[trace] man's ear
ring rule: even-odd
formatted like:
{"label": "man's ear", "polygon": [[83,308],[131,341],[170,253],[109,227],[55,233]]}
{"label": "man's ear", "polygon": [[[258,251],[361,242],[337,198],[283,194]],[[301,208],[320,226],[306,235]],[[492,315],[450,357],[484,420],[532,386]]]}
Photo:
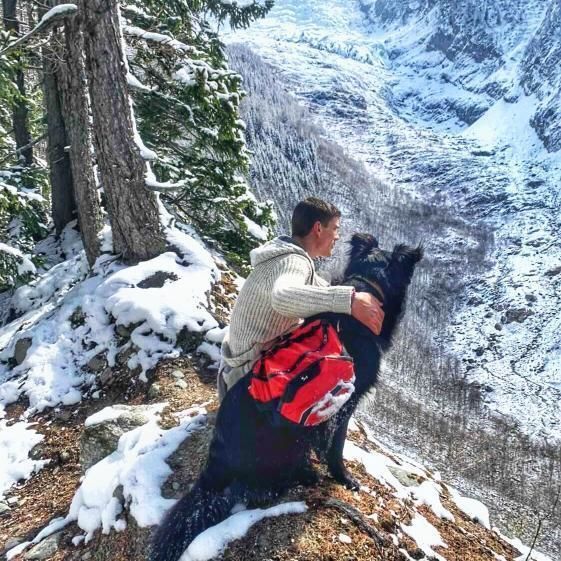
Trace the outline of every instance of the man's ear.
{"label": "man's ear", "polygon": [[321,232],[323,228],[321,221],[317,220],[314,224],[311,231],[316,235],[319,235]]}

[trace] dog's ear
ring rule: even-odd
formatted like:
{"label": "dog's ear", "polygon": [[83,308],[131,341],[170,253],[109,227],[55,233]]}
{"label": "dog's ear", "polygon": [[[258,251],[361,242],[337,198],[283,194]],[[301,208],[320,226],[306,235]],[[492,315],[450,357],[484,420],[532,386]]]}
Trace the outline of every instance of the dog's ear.
{"label": "dog's ear", "polygon": [[414,248],[403,244],[400,244],[393,247],[392,260],[400,261],[402,262],[407,261],[411,263],[411,264],[415,264],[420,261],[423,257],[424,252],[424,248],[420,245]]}
{"label": "dog's ear", "polygon": [[420,245],[415,248],[403,244],[399,244],[394,247],[389,267],[392,275],[397,275],[397,278],[402,278],[408,285],[412,277],[415,266],[423,257],[423,247]]}
{"label": "dog's ear", "polygon": [[372,249],[379,247],[378,240],[372,235],[365,233],[355,233],[349,242],[351,247],[350,252],[350,261],[352,262],[367,255]]}

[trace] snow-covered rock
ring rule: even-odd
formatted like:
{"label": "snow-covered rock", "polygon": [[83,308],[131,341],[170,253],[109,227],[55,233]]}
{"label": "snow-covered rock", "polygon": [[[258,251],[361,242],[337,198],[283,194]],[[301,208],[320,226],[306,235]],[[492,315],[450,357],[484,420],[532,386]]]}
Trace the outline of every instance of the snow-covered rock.
{"label": "snow-covered rock", "polygon": [[80,464],[84,473],[92,466],[116,450],[120,438],[123,434],[147,423],[153,417],[155,412],[161,411],[162,406],[157,407],[144,405],[131,406],[119,404],[107,407],[86,419],[83,432],[80,439]]}

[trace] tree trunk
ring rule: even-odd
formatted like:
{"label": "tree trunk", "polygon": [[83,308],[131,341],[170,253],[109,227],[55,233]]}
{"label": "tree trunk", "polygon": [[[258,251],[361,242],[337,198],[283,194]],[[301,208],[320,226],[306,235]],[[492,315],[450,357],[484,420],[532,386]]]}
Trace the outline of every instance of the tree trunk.
{"label": "tree trunk", "polygon": [[60,60],[61,46],[57,45],[58,37],[54,36],[50,42],[43,49],[43,80],[44,100],[47,119],[49,175],[50,179],[52,215],[56,233],[60,234],[64,227],[75,218],[74,213],[76,207],[73,190],[73,180],[69,154],[64,148],[69,144],[62,112],[59,88],[57,81],[57,66]]}
{"label": "tree trunk", "polygon": [[[31,139],[27,124],[28,114],[28,109],[25,100],[16,102],[13,110],[12,117],[13,126],[16,145],[16,149],[29,145],[31,143]],[[6,30],[14,32],[18,37],[19,33],[19,23],[16,12],[17,0],[2,0],[3,14],[3,21]],[[25,82],[23,70],[19,68],[15,71],[14,80],[20,94],[25,97]],[[20,152],[26,166],[31,166],[33,162],[33,146],[29,146]]]}
{"label": "tree trunk", "polygon": [[60,90],[65,126],[70,145],[69,151],[75,197],[81,234],[88,262],[92,266],[99,254],[99,241],[98,236],[102,223],[100,204],[95,179],[89,119],[89,104],[86,93],[86,81],[83,56],[83,38],[80,28],[79,15],[65,19],[65,42],[61,64],[57,69],[57,80]]}
{"label": "tree trunk", "polygon": [[84,37],[89,89],[94,125],[94,137],[100,181],[105,192],[113,237],[114,250],[122,255],[124,260],[131,262],[151,258],[164,250],[164,239],[160,223],[156,196],[145,188],[145,176],[146,166],[134,141],[135,126],[127,88],[126,70],[127,66],[124,57],[119,10],[116,0],[79,0],[79,8],[84,18]]}

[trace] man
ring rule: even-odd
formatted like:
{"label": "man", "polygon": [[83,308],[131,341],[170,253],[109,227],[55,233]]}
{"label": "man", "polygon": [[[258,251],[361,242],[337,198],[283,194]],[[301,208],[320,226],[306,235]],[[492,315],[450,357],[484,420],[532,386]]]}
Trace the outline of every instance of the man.
{"label": "man", "polygon": [[350,314],[369,328],[376,334],[380,333],[384,314],[378,301],[369,293],[357,292],[350,286],[331,286],[316,273],[313,260],[318,257],[329,257],[339,236],[341,212],[334,206],[312,196],[297,204],[292,215],[292,237],[281,236],[252,251],[250,255],[251,263],[254,268],[244,283],[232,312],[230,328],[222,345],[222,363],[218,377],[218,388],[220,400],[239,379],[249,372],[263,350],[267,349],[277,337],[294,329],[305,318],[324,312],[333,312]]}

